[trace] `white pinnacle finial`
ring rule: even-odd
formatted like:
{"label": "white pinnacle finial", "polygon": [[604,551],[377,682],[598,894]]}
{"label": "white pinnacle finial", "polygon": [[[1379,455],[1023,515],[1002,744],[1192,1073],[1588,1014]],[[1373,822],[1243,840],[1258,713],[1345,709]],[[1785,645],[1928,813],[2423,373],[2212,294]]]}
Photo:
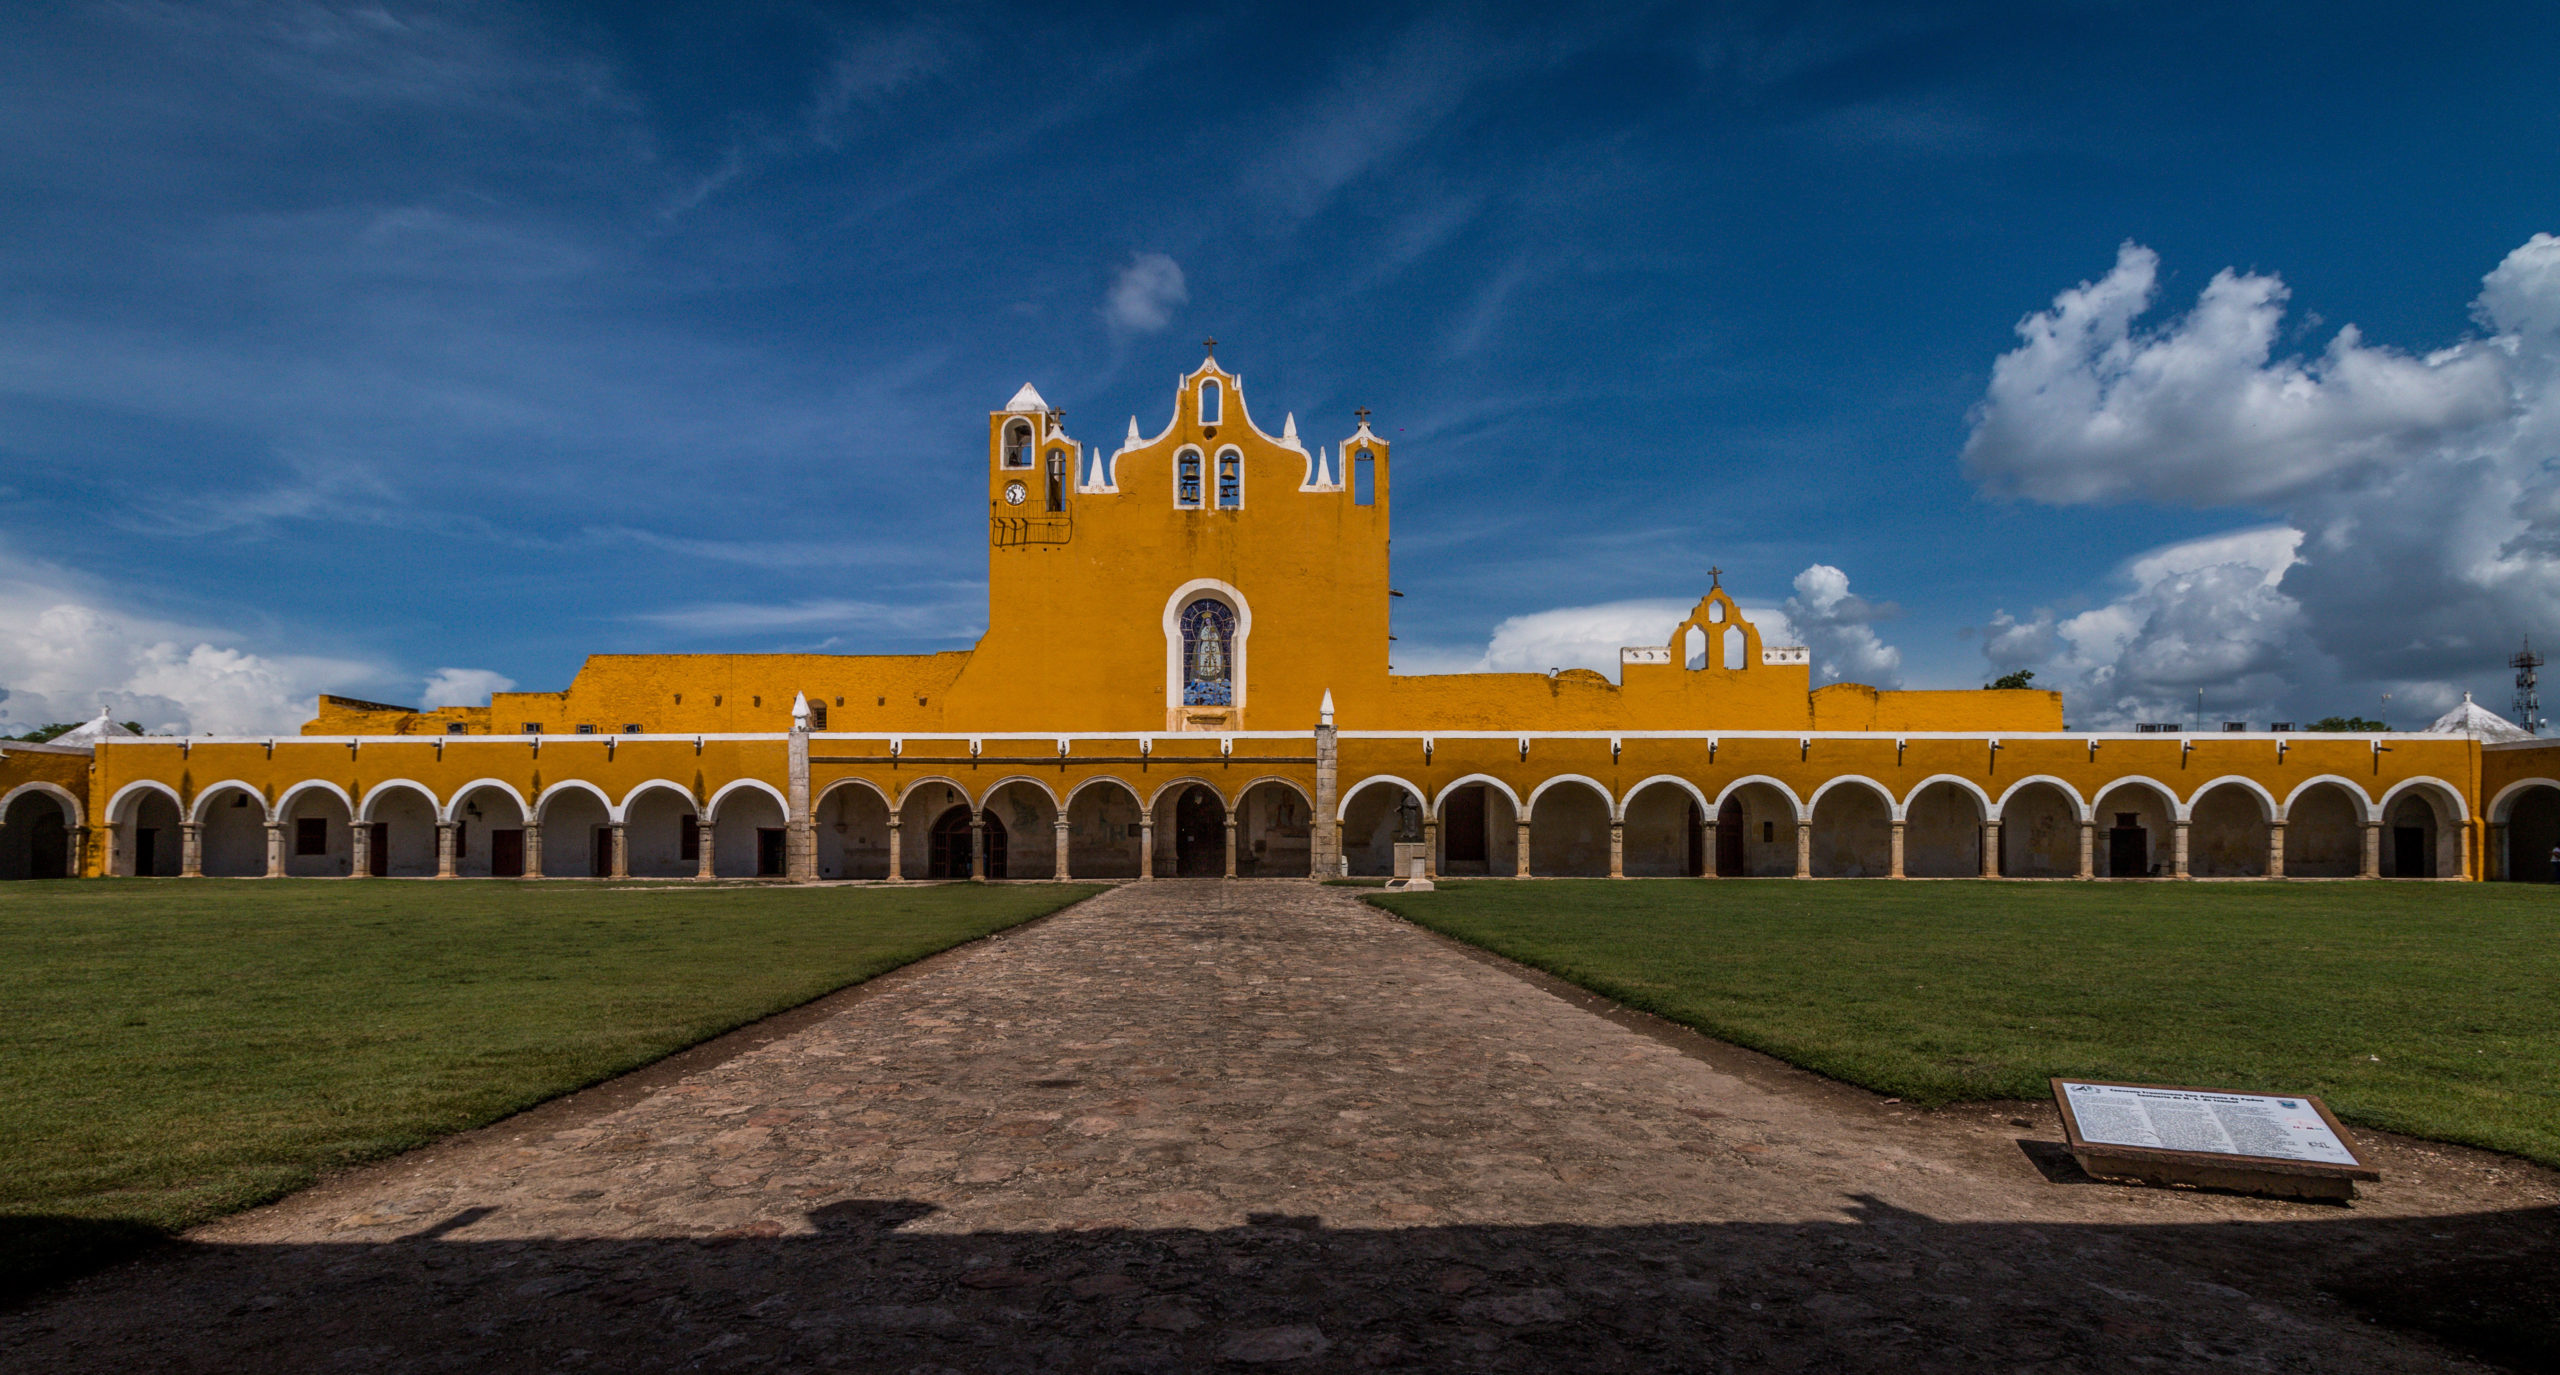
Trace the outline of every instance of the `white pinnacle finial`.
{"label": "white pinnacle finial", "polygon": [[1287,414],[1284,420],[1284,431],[1282,437],[1283,443],[1294,443],[1297,439],[1297,429],[1294,418],[1294,412]]}
{"label": "white pinnacle finial", "polygon": [[1316,467],[1316,486],[1331,486],[1334,482],[1333,474],[1330,465],[1327,447],[1320,444]]}
{"label": "white pinnacle finial", "polygon": [[810,706],[804,692],[796,693],[792,709],[792,716],[795,730],[805,731],[809,728],[811,713]]}
{"label": "white pinnacle finial", "polygon": [[1324,694],[1320,707],[1320,725],[1331,727],[1334,723],[1335,708],[1332,695],[1328,688]]}
{"label": "white pinnacle finial", "polygon": [[1133,414],[1129,420],[1125,447],[1136,447],[1142,442],[1137,420]]}

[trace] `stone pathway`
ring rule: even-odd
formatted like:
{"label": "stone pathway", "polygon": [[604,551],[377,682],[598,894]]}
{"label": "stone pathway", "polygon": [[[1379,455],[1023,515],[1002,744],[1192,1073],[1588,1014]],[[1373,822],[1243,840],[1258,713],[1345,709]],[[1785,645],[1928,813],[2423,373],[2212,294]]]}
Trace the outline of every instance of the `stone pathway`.
{"label": "stone pathway", "polygon": [[926,1371],[1418,1368],[1629,1370],[2462,1369],[2445,1349],[2370,1322],[2330,1292],[2399,1286],[2549,1234],[2551,1178],[2476,1154],[2394,1145],[2385,1183],[2352,1209],[2100,1186],[2027,1142],[2056,1140],[2049,1109],[1915,1113],[1727,1049],[1628,1028],[1512,972],[1311,883],[1161,882],[1123,887],[1055,918],[929,963],[795,1032],[603,1113],[532,1115],[202,1230],[186,1246],[93,1278],[0,1321],[0,1365],[22,1370],[867,1369]]}

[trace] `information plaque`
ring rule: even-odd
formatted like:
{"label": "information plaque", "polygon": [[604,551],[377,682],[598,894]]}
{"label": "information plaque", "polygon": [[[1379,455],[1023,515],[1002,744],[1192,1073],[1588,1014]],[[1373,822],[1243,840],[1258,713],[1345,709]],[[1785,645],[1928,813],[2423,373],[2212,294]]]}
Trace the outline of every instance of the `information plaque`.
{"label": "information plaque", "polygon": [[2355,1180],[2379,1180],[2380,1174],[2359,1159],[2351,1136],[2319,1099],[2305,1095],[2261,1095],[2191,1087],[2065,1080],[2051,1080],[2071,1154],[2090,1175],[2322,1199],[2352,1198]]}

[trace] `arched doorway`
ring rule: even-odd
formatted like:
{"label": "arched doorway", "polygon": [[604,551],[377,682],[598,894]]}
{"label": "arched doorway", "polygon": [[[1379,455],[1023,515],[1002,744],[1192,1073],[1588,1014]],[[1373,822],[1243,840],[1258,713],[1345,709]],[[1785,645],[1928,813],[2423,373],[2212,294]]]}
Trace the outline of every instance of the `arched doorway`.
{"label": "arched doorway", "polygon": [[1289,783],[1267,779],[1250,787],[1238,804],[1239,840],[1238,869],[1240,876],[1304,878],[1310,875],[1313,828],[1312,809],[1306,797]]}
{"label": "arched doorway", "polygon": [[1797,809],[1793,799],[1768,783],[1752,782],[1734,787],[1718,805],[1717,874],[1726,877],[1791,877],[1796,873]]}
{"label": "arched doorway", "polygon": [[2000,870],[2004,876],[2026,878],[2068,878],[2079,873],[2080,809],[2077,800],[2056,783],[2037,781],[2014,788],[2001,803]]}
{"label": "arched doorway", "polygon": [[1225,871],[1225,807],[1215,792],[1205,786],[1195,785],[1185,790],[1177,801],[1174,816],[1175,871],[1178,877],[1221,877]]}
{"label": "arched doorway", "polygon": [[1133,878],[1139,876],[1145,834],[1143,805],[1137,794],[1116,779],[1104,779],[1079,788],[1068,800],[1070,871],[1077,878]]}
{"label": "arched doorway", "polygon": [[1414,842],[1421,840],[1420,823],[1424,813],[1419,797],[1395,780],[1371,779],[1353,787],[1342,807],[1341,832],[1343,873],[1356,876],[1388,876],[1393,870],[1394,847],[1403,836],[1409,819]]}
{"label": "arched doorway", "polygon": [[1606,795],[1587,783],[1569,780],[1544,788],[1530,804],[1531,838],[1530,872],[1535,876],[1607,877],[1610,871],[1611,803]]}
{"label": "arched doorway", "polygon": [[1810,871],[1816,877],[1884,877],[1890,872],[1891,824],[1890,804],[1881,788],[1864,779],[1855,779],[1826,789],[1813,806]]}
{"label": "arched doorway", "polygon": [[2518,790],[2507,801],[2504,822],[2505,851],[2502,877],[2510,881],[2541,882],[2560,881],[2560,864],[2551,857],[2560,847],[2560,790],[2546,785],[2537,785]]}
{"label": "arched doorway", "polygon": [[[0,831],[0,879],[57,879],[71,876],[71,833],[64,804],[50,794],[30,790],[11,803]],[[159,873],[157,849],[153,852],[154,865],[139,872]],[[163,842],[174,856],[175,843]],[[167,832],[172,837],[176,834],[173,824]],[[144,809],[139,805],[134,810],[138,816]]]}
{"label": "arched doorway", "polygon": [[2363,839],[2369,800],[2340,783],[2318,783],[2296,793],[2287,806],[2284,846],[2285,873],[2288,878],[2353,878],[2361,872]]}
{"label": "arched doorway", "polygon": [[1712,857],[1708,855],[1705,816],[1695,796],[1688,789],[1672,782],[1655,782],[1640,787],[1624,805],[1622,872],[1631,877],[1702,877]]}
{"label": "arched doorway", "polygon": [[1913,878],[1972,878],[1982,876],[1985,811],[1977,794],[1956,782],[1940,780],[1920,788],[1905,803],[1904,874]]}
{"label": "arched doorway", "polygon": [[[972,876],[971,807],[955,804],[935,819],[930,834],[927,878],[964,879]],[[986,853],[986,879],[1005,878],[1007,833],[1002,820],[993,811],[983,812]]]}
{"label": "arched doorway", "polygon": [[2272,816],[2264,800],[2252,789],[2236,783],[2209,784],[2190,804],[2189,872],[2196,877],[2266,877]]}
{"label": "arched doorway", "polygon": [[2096,830],[2093,860],[2096,876],[2115,878],[2157,877],[2174,873],[2175,808],[2167,795],[2147,782],[2125,781],[2104,789],[2092,808]]}

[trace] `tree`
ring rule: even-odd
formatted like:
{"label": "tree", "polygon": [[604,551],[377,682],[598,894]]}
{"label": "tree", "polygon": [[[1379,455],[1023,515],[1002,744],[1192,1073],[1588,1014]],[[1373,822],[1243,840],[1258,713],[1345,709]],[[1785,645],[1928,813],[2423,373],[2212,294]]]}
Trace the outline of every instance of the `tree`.
{"label": "tree", "polygon": [[74,722],[48,724],[14,737],[0,737],[27,743],[44,743],[77,728],[80,723]]}
{"label": "tree", "polygon": [[2029,688],[2035,675],[2032,670],[2017,670],[2001,676],[1985,686],[1985,690],[2016,690]]}
{"label": "tree", "polygon": [[2386,732],[2390,729],[2386,723],[2357,716],[2342,717],[2333,715],[2310,723],[2306,729],[2312,732],[2343,733]]}

